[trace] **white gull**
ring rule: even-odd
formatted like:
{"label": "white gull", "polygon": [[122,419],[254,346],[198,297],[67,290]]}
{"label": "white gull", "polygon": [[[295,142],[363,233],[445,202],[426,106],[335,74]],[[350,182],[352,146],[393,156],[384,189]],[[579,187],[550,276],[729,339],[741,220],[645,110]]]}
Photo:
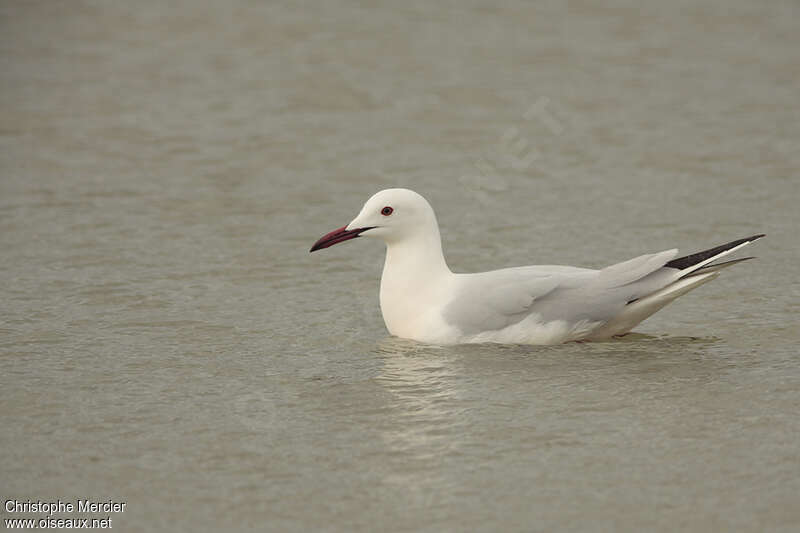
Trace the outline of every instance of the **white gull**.
{"label": "white gull", "polygon": [[624,334],[648,317],[678,297],[716,277],[721,269],[750,258],[744,258],[720,263],[714,262],[763,236],[759,234],[677,259],[677,248],[637,257],[599,270],[566,266],[526,266],[471,274],[453,273],[444,260],[438,223],[432,207],[420,194],[407,189],[387,189],[373,195],[352,222],[323,236],[311,248],[311,252],[361,236],[380,238],[386,243],[387,251],[380,285],[380,306],[387,329],[392,335],[434,344],[482,343],[487,342],[517,344],[555,344],[569,341],[600,340]]}

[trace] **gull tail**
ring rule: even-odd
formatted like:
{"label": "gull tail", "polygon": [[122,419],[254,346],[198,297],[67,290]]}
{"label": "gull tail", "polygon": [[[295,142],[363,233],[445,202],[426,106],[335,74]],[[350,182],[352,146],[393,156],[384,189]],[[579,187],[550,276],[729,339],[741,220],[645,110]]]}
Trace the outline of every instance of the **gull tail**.
{"label": "gull tail", "polygon": [[624,307],[623,311],[589,335],[588,340],[600,340],[627,333],[644,320],[680,296],[719,276],[718,272],[711,272],[683,278],[647,296],[630,302]]}
{"label": "gull tail", "polygon": [[627,333],[642,321],[680,296],[716,278],[720,270],[741,262],[754,258],[748,257],[721,262],[715,261],[732,253],[758,239],[766,235],[759,234],[751,237],[737,240],[700,252],[674,259],[666,263],[659,272],[666,272],[665,268],[679,270],[670,277],[671,281],[657,290],[642,297],[630,300],[619,314],[602,326],[590,334],[589,340],[597,340]]}
{"label": "gull tail", "polygon": [[751,256],[727,261],[719,263],[713,263],[700,268],[687,275],[682,277],[690,277],[706,273],[715,272],[723,269],[738,263],[739,263],[756,258]]}

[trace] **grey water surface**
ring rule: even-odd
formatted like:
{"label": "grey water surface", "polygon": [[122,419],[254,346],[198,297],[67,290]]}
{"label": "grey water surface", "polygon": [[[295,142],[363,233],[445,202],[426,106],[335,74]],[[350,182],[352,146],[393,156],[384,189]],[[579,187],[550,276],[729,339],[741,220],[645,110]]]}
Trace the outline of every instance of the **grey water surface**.
{"label": "grey water surface", "polygon": [[[800,238],[800,9],[796,1],[560,2],[397,2],[15,1],[0,4],[0,498],[21,500],[92,499],[128,502],[112,526],[121,531],[797,531],[800,527]],[[309,255],[308,248],[321,234],[350,222],[370,194],[389,186],[411,187],[429,198],[439,216],[448,263],[458,272],[537,263],[594,267],[677,246],[687,253],[763,231],[769,235],[746,251],[760,258],[726,270],[719,279],[682,298],[619,341],[555,346],[429,346],[388,336],[376,301],[384,247],[364,238]],[[0,519],[44,516],[4,510]]]}

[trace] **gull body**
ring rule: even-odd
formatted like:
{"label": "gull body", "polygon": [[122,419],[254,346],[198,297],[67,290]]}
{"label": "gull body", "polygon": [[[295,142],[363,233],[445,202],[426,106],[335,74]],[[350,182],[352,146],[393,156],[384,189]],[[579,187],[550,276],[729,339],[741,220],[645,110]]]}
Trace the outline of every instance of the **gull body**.
{"label": "gull body", "polygon": [[395,336],[436,344],[482,343],[487,342],[517,344],[555,344],[569,341],[600,340],[627,333],[639,323],[681,295],[715,278],[721,269],[749,258],[720,263],[716,261],[764,235],[756,235],[678,259],[676,249],[640,256],[599,270],[566,266],[546,265],[516,267],[480,273],[453,273],[445,262],[437,219],[431,206],[420,194],[407,189],[386,189],[373,195],[349,224],[325,235],[313,245],[311,252],[361,236],[382,239],[386,245],[386,256],[380,284],[380,307],[388,331]]}

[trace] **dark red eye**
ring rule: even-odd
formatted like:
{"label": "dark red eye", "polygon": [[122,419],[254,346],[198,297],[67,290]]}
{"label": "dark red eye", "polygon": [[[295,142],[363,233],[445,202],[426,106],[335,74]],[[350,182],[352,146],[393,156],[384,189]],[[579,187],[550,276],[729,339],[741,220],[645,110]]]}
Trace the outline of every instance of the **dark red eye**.
{"label": "dark red eye", "polygon": [[392,214],[393,212],[393,208],[389,206],[386,206],[382,208],[381,213],[384,216],[388,216]]}

